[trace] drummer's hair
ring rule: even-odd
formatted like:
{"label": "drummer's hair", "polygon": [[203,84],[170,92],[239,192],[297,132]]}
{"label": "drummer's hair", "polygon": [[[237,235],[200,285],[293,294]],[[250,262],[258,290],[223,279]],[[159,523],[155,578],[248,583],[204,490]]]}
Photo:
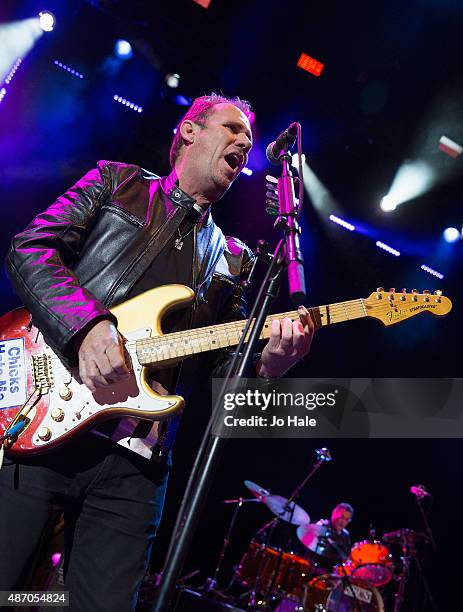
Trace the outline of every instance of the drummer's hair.
{"label": "drummer's hair", "polygon": [[340,502],[335,506],[334,510],[341,509],[345,510],[349,512],[353,515],[354,513],[354,509],[352,505],[346,502]]}

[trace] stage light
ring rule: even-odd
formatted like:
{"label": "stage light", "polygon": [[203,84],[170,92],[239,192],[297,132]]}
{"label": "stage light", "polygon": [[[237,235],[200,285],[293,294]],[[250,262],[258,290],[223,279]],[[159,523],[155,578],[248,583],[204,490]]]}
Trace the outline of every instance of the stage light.
{"label": "stage light", "polygon": [[252,169],[245,167],[244,167],[241,172],[246,175],[249,176],[251,176],[253,173]]}
{"label": "stage light", "polygon": [[441,281],[444,277],[445,276],[441,273],[428,266],[423,264],[424,265],[421,265],[420,269],[440,279]]}
{"label": "stage light", "polygon": [[82,79],[84,78],[82,74],[71,68],[67,66],[61,62],[57,60],[54,60],[54,65],[66,71],[76,77]]}
{"label": "stage light", "polygon": [[320,76],[324,68],[324,64],[316,60],[305,53],[301,53],[301,54],[297,63],[297,66],[310,73],[316,76]]}
{"label": "stage light", "polygon": [[[297,153],[296,153],[292,155],[292,165],[296,167],[298,167],[299,163],[299,157]],[[306,160],[306,158],[305,154],[302,154],[301,157],[301,163],[304,164]]]}
{"label": "stage light", "polygon": [[2,101],[5,96],[7,92],[5,88],[2,87],[0,90],[0,102]]}
{"label": "stage light", "polygon": [[443,235],[444,240],[448,243],[452,243],[456,242],[461,238],[460,233],[457,228],[453,227],[449,227],[444,230]]}
{"label": "stage light", "polygon": [[376,241],[376,246],[377,246],[383,250],[395,256],[400,256],[400,252],[392,247],[380,241]]}
{"label": "stage light", "polygon": [[[427,192],[433,183],[435,178],[435,171],[425,162],[421,161],[405,162],[398,170],[388,194],[381,202],[381,208],[384,210],[392,210],[396,207]],[[383,207],[383,201],[385,201],[386,208]],[[394,204],[394,208],[389,207]]]}
{"label": "stage light", "polygon": [[337,224],[337,225],[341,226],[350,231],[355,231],[355,228],[356,229],[354,225],[335,215],[331,214],[329,217],[330,221]]}
{"label": "stage light", "polygon": [[385,212],[390,212],[396,209],[397,207],[397,203],[391,196],[387,195],[381,199],[380,206],[380,208]]}
{"label": "stage light", "polygon": [[179,74],[173,73],[168,73],[165,78],[166,85],[170,88],[177,88],[179,84],[180,78]]}
{"label": "stage light", "polygon": [[22,58],[18,58],[14,64],[10,71],[6,77],[4,82],[5,84],[9,84],[17,70],[22,62]]}
{"label": "stage light", "polygon": [[463,147],[446,136],[441,136],[439,143],[439,150],[453,158],[457,158],[463,151]]}
{"label": "stage light", "polygon": [[180,106],[190,106],[192,102],[193,101],[189,98],[184,97],[186,96],[180,95],[176,95],[174,99],[175,104],[179,105]]}
{"label": "stage light", "polygon": [[39,12],[39,23],[42,30],[46,32],[50,32],[54,29],[56,22],[56,18],[51,12],[47,11]]}
{"label": "stage light", "polygon": [[113,100],[129,108],[134,111],[139,113],[143,112],[143,108],[140,106],[118,95],[114,95]]}
{"label": "stage light", "polygon": [[130,43],[126,40],[122,39],[118,39],[115,44],[114,49],[115,54],[119,59],[126,60],[130,59],[133,55],[133,51]]}

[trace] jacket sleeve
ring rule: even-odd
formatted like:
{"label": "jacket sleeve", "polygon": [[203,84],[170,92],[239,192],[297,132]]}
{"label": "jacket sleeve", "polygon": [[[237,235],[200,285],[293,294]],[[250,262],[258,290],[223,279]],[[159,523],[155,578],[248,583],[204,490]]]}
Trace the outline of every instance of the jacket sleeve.
{"label": "jacket sleeve", "polygon": [[34,324],[40,329],[49,345],[62,356],[72,361],[75,357],[71,340],[88,323],[97,317],[116,319],[89,291],[82,287],[72,270],[88,234],[95,222],[101,206],[112,190],[111,170],[108,162],[100,161],[95,169],[89,172],[46,210],[35,217],[26,229],[13,238],[6,262],[6,268],[16,293],[31,313]]}
{"label": "jacket sleeve", "polygon": [[[242,249],[242,258],[239,283],[236,284],[233,292],[223,307],[220,319],[222,323],[246,319],[248,315],[248,311],[246,299],[246,294],[241,283],[248,278],[252,266],[255,258],[254,254],[244,243],[240,243]],[[226,373],[235,352],[233,349],[224,349],[218,353],[214,361],[211,376],[217,378],[224,377]],[[253,356],[253,364],[256,365],[260,357],[260,353]],[[239,242],[235,239],[232,240]]]}

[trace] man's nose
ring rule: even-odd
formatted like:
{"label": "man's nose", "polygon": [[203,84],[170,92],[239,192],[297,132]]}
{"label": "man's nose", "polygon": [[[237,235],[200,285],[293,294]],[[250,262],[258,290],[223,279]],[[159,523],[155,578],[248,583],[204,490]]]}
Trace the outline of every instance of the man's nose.
{"label": "man's nose", "polygon": [[244,153],[248,153],[252,147],[252,143],[251,141],[245,133],[239,133],[238,135],[237,133],[236,145],[243,149]]}

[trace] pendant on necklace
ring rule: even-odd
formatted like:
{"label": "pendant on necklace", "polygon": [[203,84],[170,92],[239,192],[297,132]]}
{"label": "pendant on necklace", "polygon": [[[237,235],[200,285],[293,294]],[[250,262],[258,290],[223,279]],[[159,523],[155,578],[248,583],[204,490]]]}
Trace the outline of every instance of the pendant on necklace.
{"label": "pendant on necklace", "polygon": [[178,251],[182,250],[183,246],[183,241],[181,237],[178,237],[174,242],[174,246]]}

